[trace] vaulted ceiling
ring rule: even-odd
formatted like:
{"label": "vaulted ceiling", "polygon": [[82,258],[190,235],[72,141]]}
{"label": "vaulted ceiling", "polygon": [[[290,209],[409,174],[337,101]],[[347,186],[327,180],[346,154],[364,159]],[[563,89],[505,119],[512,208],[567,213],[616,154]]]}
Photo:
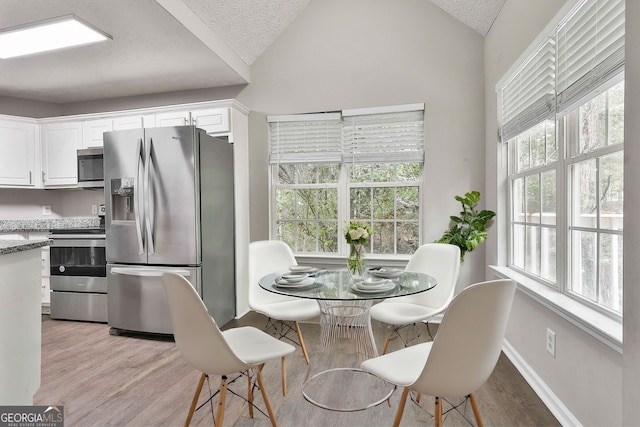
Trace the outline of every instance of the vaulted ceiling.
{"label": "vaulted ceiling", "polygon": [[[0,60],[0,96],[6,96],[58,103],[65,103],[137,95],[236,85],[249,83],[249,67],[306,7],[310,0],[34,0],[1,0],[0,5],[0,30],[28,23],[74,13],[114,37],[112,41],[49,53]],[[505,0],[423,0],[430,1],[483,36],[487,33]]]}

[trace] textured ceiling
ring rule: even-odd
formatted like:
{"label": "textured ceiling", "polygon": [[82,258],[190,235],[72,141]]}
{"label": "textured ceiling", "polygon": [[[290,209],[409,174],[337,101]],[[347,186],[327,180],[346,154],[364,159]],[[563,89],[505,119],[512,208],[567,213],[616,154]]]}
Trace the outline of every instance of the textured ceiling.
{"label": "textured ceiling", "polygon": [[505,2],[505,0],[429,0],[434,4],[483,36],[487,34]]}
{"label": "textured ceiling", "polygon": [[[0,29],[7,28],[73,13],[113,36],[113,40],[81,47],[22,57],[0,60],[0,95],[58,103],[64,103],[244,84],[249,83],[249,67],[308,5],[311,0],[0,0]],[[434,4],[484,36],[490,28],[505,0],[429,0]]]}
{"label": "textured ceiling", "polygon": [[183,0],[185,4],[245,62],[250,65],[264,52],[308,4],[312,0],[220,0],[214,1],[192,0]]}

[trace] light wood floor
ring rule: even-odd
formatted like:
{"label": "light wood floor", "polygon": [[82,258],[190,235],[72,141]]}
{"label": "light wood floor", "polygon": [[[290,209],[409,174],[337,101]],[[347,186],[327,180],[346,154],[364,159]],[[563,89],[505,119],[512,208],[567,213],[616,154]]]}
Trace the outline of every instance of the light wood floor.
{"label": "light wood floor", "polygon": [[[184,362],[172,341],[128,336],[111,336],[107,325],[91,323],[52,320],[44,314],[42,329],[42,375],[41,386],[34,399],[34,405],[63,405],[66,426],[182,426],[200,374]],[[286,397],[282,397],[279,361],[266,364],[263,372],[270,399],[280,426],[391,426],[400,392],[393,392],[390,407],[385,403],[373,408],[356,412],[338,412],[321,409],[307,402],[302,395],[302,387],[309,370],[298,347],[287,359],[288,392]],[[522,378],[506,357],[502,354],[495,370],[489,380],[476,394],[485,425],[490,426],[558,426],[558,422]],[[318,324],[303,324],[302,328],[311,359],[310,373],[320,370],[327,359],[334,365],[353,366],[355,358],[352,342],[344,339],[324,352],[318,345],[320,328]],[[271,426],[268,418],[256,410],[254,419],[249,418],[247,405],[240,397],[228,395],[224,422],[225,426]],[[433,399],[423,396],[420,404],[408,402],[401,426],[433,425]],[[456,411],[449,412],[444,421],[444,426],[462,426],[475,425],[471,409],[463,404],[459,409],[473,423],[469,423]],[[192,421],[193,426],[213,426],[212,407],[206,405],[197,411]],[[252,313],[226,326],[253,325],[262,329],[267,321],[263,316]],[[242,379],[230,387],[242,396],[246,396],[246,380]],[[380,349],[386,330],[379,324],[373,326]],[[210,392],[206,382],[199,403],[204,403]],[[264,411],[262,397],[257,392],[255,404]],[[210,388],[215,391],[219,378],[211,378]],[[403,345],[396,339],[391,346],[392,350]],[[334,389],[339,392],[341,387],[338,383]],[[426,332],[419,340],[427,339]],[[452,406],[444,404],[445,411]]]}

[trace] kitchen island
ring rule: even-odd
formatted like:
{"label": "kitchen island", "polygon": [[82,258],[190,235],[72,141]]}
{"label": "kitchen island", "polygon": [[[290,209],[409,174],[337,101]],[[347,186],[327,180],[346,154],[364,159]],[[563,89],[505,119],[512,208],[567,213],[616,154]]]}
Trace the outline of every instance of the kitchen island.
{"label": "kitchen island", "polygon": [[0,240],[0,405],[32,405],[34,393],[40,388],[41,355],[41,247],[49,245],[51,240],[28,241],[22,240]]}

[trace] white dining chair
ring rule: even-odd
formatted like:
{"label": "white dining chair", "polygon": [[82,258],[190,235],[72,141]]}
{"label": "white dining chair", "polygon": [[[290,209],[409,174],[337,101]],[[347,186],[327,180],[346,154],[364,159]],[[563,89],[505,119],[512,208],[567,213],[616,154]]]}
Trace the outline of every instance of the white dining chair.
{"label": "white dining chair", "polygon": [[428,243],[420,246],[412,256],[404,270],[408,271],[424,273],[436,278],[437,284],[434,288],[422,293],[403,297],[385,299],[380,303],[373,306],[370,310],[370,317],[391,326],[391,330],[387,335],[382,353],[385,354],[393,334],[400,336],[400,328],[420,322],[426,323],[429,334],[431,336],[428,322],[445,311],[453,297],[460,269],[460,250],[456,245],[435,243]]}
{"label": "white dining chair", "polygon": [[436,397],[435,426],[442,426],[442,398],[452,398],[466,396],[470,399],[476,421],[479,427],[483,424],[474,394],[486,381],[494,370],[500,353],[517,283],[511,280],[495,280],[475,284],[468,287],[454,298],[446,311],[433,341],[415,345],[368,360],[361,364],[361,368],[403,389],[393,425],[399,427],[409,391]]}
{"label": "white dining chair", "polygon": [[[249,269],[248,304],[251,310],[267,316],[268,320],[265,330],[269,332],[272,328],[281,338],[289,339],[300,346],[307,364],[309,364],[309,358],[300,327],[299,322],[311,319],[320,315],[320,308],[315,300],[298,298],[281,295],[266,291],[259,286],[259,280],[268,274],[280,271],[284,273],[288,271],[290,266],[298,264],[289,246],[285,242],[274,240],[252,242],[249,246]],[[288,332],[294,329],[280,322],[293,322],[298,338],[297,342],[288,336]]]}
{"label": "white dining chair", "polygon": [[200,379],[191,403],[185,425],[189,425],[193,416],[197,402],[205,380],[209,375],[220,375],[221,379],[215,424],[218,427],[223,425],[228,375],[246,372],[248,379],[248,392],[249,414],[253,418],[253,388],[251,371],[255,370],[259,387],[272,425],[278,426],[262,377],[263,366],[269,360],[281,358],[282,368],[283,394],[286,379],[285,356],[295,351],[295,347],[276,339],[253,327],[241,327],[220,331],[197,292],[186,278],[175,273],[164,273],[162,277],[170,314],[175,342],[183,358],[193,367],[201,372]]}

